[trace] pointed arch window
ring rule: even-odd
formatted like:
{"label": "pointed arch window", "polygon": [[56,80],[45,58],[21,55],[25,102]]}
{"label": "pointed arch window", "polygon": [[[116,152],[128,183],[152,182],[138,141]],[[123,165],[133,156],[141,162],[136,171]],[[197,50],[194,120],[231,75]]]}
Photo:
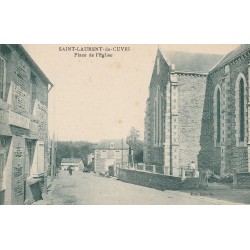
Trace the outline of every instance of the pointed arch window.
{"label": "pointed arch window", "polygon": [[157,142],[158,139],[157,136],[158,135],[157,130],[158,126],[157,121],[158,123],[158,116],[157,118],[158,108],[157,101],[155,98],[154,105],[154,138],[155,136],[154,141],[156,146]]}
{"label": "pointed arch window", "polygon": [[235,114],[236,134],[236,146],[240,147],[244,147],[247,146],[247,137],[246,139],[247,131],[247,123],[246,125],[247,110],[246,106],[247,102],[247,89],[246,80],[245,76],[241,73],[240,73],[237,79],[235,86]]}
{"label": "pointed arch window", "polygon": [[214,136],[215,146],[220,146],[221,140],[221,89],[219,85],[217,85],[214,92]]}
{"label": "pointed arch window", "polygon": [[239,111],[240,118],[239,116],[240,130],[240,141],[244,141],[245,135],[245,106],[244,89],[244,83],[243,79],[240,80],[239,89],[239,105],[240,113]]}
{"label": "pointed arch window", "polygon": [[4,99],[5,90],[6,78],[6,74],[5,61],[1,56],[0,58],[0,99]]}
{"label": "pointed arch window", "polygon": [[221,94],[219,88],[217,91],[217,137],[216,139],[217,143],[220,143],[221,137]]}
{"label": "pointed arch window", "polygon": [[163,108],[163,96],[161,93],[159,86],[158,85],[156,96],[154,102],[154,131],[155,139],[154,137],[155,146],[161,146],[163,141],[162,139],[163,135],[163,114],[162,116]]}

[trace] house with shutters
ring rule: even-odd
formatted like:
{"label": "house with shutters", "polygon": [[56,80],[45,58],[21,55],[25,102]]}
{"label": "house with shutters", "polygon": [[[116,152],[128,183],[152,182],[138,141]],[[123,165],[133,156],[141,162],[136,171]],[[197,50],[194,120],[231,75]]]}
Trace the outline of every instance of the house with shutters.
{"label": "house with shutters", "polygon": [[22,204],[36,200],[41,197],[42,192],[46,190],[47,186],[48,149],[48,92],[53,86],[51,82],[21,45],[3,44],[0,47],[0,204]]}
{"label": "house with shutters", "polygon": [[108,171],[110,166],[123,167],[127,167],[129,163],[129,156],[132,155],[132,151],[129,149],[129,145],[121,140],[102,140],[95,148],[94,167],[94,171],[98,173],[104,173]]}

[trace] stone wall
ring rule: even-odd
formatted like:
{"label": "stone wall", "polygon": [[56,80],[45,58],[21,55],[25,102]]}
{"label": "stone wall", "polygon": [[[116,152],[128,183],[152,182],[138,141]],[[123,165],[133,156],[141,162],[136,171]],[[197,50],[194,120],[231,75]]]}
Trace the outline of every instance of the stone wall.
{"label": "stone wall", "polygon": [[169,176],[158,174],[151,173],[147,172],[143,172],[131,170],[123,169],[119,169],[118,175],[118,179],[124,182],[147,187],[156,189],[161,190],[177,190],[181,188],[181,178],[179,177]]}
{"label": "stone wall", "polygon": [[[169,80],[169,67],[166,63],[159,51],[158,51],[153,71],[149,89],[149,95],[147,111],[145,120],[146,124],[145,129],[146,127],[147,135],[145,142],[144,150],[144,154],[146,154],[145,161],[145,165],[154,165],[163,166],[164,162],[164,154],[163,145],[165,137],[165,123],[166,101],[165,97],[166,93],[166,86]],[[163,98],[163,103],[161,111],[161,118],[160,116],[161,124],[161,130],[162,140],[157,146],[155,143],[155,120],[154,103],[157,93],[158,90]]]}
{"label": "stone wall", "polygon": [[12,173],[12,195],[11,204],[13,204],[22,205],[24,201],[24,196],[25,196],[24,192],[25,172],[24,174],[25,164],[25,142],[22,138],[16,137],[12,140],[13,144]]}
{"label": "stone wall", "polygon": [[[218,174],[220,173],[221,161],[221,150],[219,146],[215,147],[214,142],[214,131],[213,127],[214,121],[213,101],[214,103],[213,97],[214,91],[216,84],[214,85],[212,81],[213,80],[208,77],[207,82],[204,99],[203,110],[202,123],[200,137],[200,142],[201,148],[200,152],[198,156],[198,162],[199,168],[203,169],[207,169],[208,168],[214,171]],[[216,78],[214,81],[218,81]]]}
{"label": "stone wall", "polygon": [[[248,86],[248,64],[250,60],[250,54],[231,62],[227,65],[210,73],[208,77],[208,82],[206,88],[201,135],[201,150],[199,156],[200,166],[209,168],[213,170],[218,174],[233,173],[234,169],[238,171],[247,171],[248,167],[247,160],[247,136],[248,132],[247,127],[247,121],[246,123],[246,134],[245,142],[240,145],[237,141],[237,124],[236,119],[237,115],[236,113],[237,101],[235,89],[237,79],[241,73],[246,79],[246,83]],[[218,86],[221,90],[221,142],[216,144],[215,142],[214,97],[216,86]],[[245,120],[248,120],[247,107],[248,97],[245,104]],[[246,88],[246,93],[249,91]]]}
{"label": "stone wall", "polygon": [[8,97],[8,93],[10,88],[11,83],[12,69],[12,65],[11,50],[5,45],[1,44],[0,47],[0,56],[5,60],[6,70],[6,83],[5,94],[3,100],[6,101],[7,101]]}
{"label": "stone wall", "polygon": [[146,108],[144,122],[144,136],[143,153],[143,162],[147,164],[150,164],[150,137],[151,135],[150,130],[151,132],[150,125],[150,115],[149,111],[150,101],[148,97],[146,104]]}
{"label": "stone wall", "polygon": [[118,174],[118,179],[124,182],[156,189],[164,191],[165,190],[173,190],[190,189],[194,189],[198,187],[199,178],[190,178],[182,181],[180,177],[152,173],[139,171],[124,169],[119,169]]}
{"label": "stone wall", "polygon": [[249,189],[250,187],[250,173],[248,172],[243,172],[241,173],[235,173],[234,176],[234,187],[242,189]]}
{"label": "stone wall", "polygon": [[[247,135],[249,132],[247,129],[247,125],[245,126],[246,128],[246,137],[244,145],[237,145],[236,140],[237,131],[236,127],[237,125],[235,120],[236,118],[236,98],[235,85],[238,77],[240,73],[242,73],[246,79],[246,84],[248,87],[248,65],[250,61],[250,55],[249,53],[246,57],[238,59],[238,60],[230,64],[230,71],[231,93],[232,101],[231,110],[228,111],[232,113],[232,126],[231,141],[230,148],[231,162],[229,172],[233,172],[233,169],[236,169],[238,171],[247,171],[248,169],[247,146],[246,141],[247,143]],[[248,120],[247,107],[247,103],[245,103],[245,118],[246,122]],[[247,96],[247,100],[245,101],[249,102],[248,98],[248,94]],[[246,93],[248,93],[248,89],[247,87]]]}
{"label": "stone wall", "polygon": [[[0,56],[5,60],[6,70],[6,83],[3,100],[0,100],[0,119],[1,117],[0,128],[1,132],[3,131],[8,138],[8,149],[6,149],[6,160],[4,170],[4,204],[23,204],[25,196],[25,184],[28,173],[28,163],[27,158],[28,156],[26,142],[32,140],[37,140],[44,145],[44,150],[41,150],[40,156],[40,160],[44,162],[44,171],[39,170],[40,175],[46,172],[47,161],[48,113],[48,87],[49,81],[27,55],[19,45],[0,45]],[[36,176],[31,173],[29,179]],[[26,164],[26,172],[25,169],[25,162]],[[45,177],[44,182],[47,182]],[[40,195],[34,195],[37,197]]]}
{"label": "stone wall", "polygon": [[190,75],[178,74],[179,106],[179,127],[178,131],[179,135],[179,165],[182,169],[186,167],[193,161],[198,162],[198,155],[200,151],[200,136],[202,124],[203,109],[205,96],[206,84],[206,77],[197,75]]}

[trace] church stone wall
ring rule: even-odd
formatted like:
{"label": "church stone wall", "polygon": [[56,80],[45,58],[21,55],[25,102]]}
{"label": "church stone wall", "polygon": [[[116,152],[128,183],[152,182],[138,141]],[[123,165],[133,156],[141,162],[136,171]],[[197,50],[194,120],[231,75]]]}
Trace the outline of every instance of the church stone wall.
{"label": "church stone wall", "polygon": [[[202,167],[206,167],[212,169],[218,174],[222,174],[233,173],[234,168],[235,169],[240,172],[248,170],[247,163],[247,147],[246,142],[241,145],[237,145],[236,139],[237,137],[237,130],[236,113],[237,99],[235,90],[237,79],[240,74],[243,74],[246,79],[246,83],[248,86],[248,64],[250,60],[250,54],[230,62],[223,67],[209,74],[205,97],[203,119],[203,128],[201,132],[201,151],[199,156]],[[221,143],[218,145],[215,144],[214,133],[215,135],[214,116],[214,97],[215,89],[217,85],[221,88],[221,107],[222,111],[221,116]],[[247,107],[247,102],[245,105],[245,119],[248,120]],[[246,95],[249,89],[246,88]],[[246,128],[246,137],[248,133]],[[207,159],[205,163],[204,159]]]}
{"label": "church stone wall", "polygon": [[[218,83],[218,79],[214,78],[212,82],[210,78],[208,78],[207,81],[204,97],[203,111],[202,118],[202,123],[200,135],[200,143],[201,149],[198,156],[198,165],[200,169],[210,169],[214,171],[219,175],[221,164],[221,150],[218,144],[215,148],[214,141],[214,132],[213,125],[214,121],[213,110],[213,98],[214,90],[217,84],[213,83],[213,81]],[[221,84],[218,85],[221,87]]]}
{"label": "church stone wall", "polygon": [[[163,143],[160,145],[155,145],[155,132],[154,125],[155,121],[154,110],[154,100],[156,96],[157,92],[158,86],[163,97],[163,104],[161,117],[162,125],[162,131],[165,131],[164,127],[165,125],[165,116],[164,116],[166,108],[166,98],[165,100],[166,92],[166,86],[169,80],[169,67],[165,61],[159,51],[156,58],[156,62],[154,67],[150,85],[149,92],[148,110],[147,111],[145,121],[148,135],[147,137],[147,141],[145,141],[144,151],[146,154],[145,163],[147,165],[155,165],[163,167],[164,163],[164,154]],[[164,139],[166,135],[162,134],[162,138]],[[157,62],[159,59],[159,65]],[[157,69],[158,66],[160,67]],[[146,148],[146,152],[145,151]]]}
{"label": "church stone wall", "polygon": [[204,101],[205,97],[206,81],[206,76],[188,75],[182,74],[178,76],[179,96],[179,166],[184,168],[188,166],[192,162],[190,161],[195,161],[197,166],[197,158],[200,151],[200,135],[202,123],[203,109]]}

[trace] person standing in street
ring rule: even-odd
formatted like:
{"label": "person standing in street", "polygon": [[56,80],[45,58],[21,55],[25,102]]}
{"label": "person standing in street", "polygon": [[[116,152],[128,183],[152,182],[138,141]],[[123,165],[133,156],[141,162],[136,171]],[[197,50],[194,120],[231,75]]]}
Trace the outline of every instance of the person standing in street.
{"label": "person standing in street", "polygon": [[72,176],[72,173],[73,171],[71,166],[70,165],[67,169],[69,173],[70,176]]}

